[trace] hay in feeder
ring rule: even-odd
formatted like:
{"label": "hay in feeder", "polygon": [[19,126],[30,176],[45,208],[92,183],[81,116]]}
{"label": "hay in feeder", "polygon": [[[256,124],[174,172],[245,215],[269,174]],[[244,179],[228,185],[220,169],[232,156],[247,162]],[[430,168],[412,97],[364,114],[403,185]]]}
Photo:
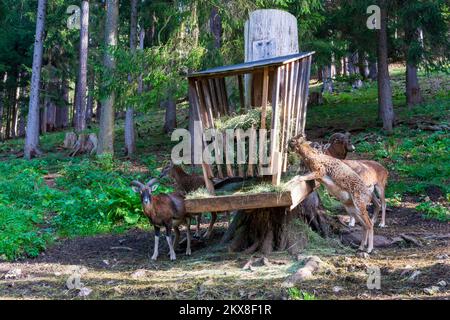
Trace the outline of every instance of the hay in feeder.
{"label": "hay in feeder", "polygon": [[[246,130],[252,128],[257,129],[261,127],[261,118],[262,108],[260,107],[258,108],[252,108],[243,114],[236,114],[225,116],[220,118],[215,121],[215,125],[216,129],[220,131],[224,131],[228,129],[241,129]],[[271,127],[272,115],[272,110],[271,106],[267,106],[266,111],[266,127],[269,128]]]}

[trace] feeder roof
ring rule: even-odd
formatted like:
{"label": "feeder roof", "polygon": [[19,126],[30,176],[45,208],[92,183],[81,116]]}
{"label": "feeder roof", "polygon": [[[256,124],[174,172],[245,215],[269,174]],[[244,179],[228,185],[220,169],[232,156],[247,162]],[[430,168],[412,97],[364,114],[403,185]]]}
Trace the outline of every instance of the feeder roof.
{"label": "feeder roof", "polygon": [[188,75],[188,78],[210,77],[219,76],[223,76],[247,73],[270,66],[277,66],[292,62],[309,56],[316,52],[302,52],[300,53],[275,57],[271,58],[253,61],[232,65],[222,66],[213,68],[198,72],[195,72]]}

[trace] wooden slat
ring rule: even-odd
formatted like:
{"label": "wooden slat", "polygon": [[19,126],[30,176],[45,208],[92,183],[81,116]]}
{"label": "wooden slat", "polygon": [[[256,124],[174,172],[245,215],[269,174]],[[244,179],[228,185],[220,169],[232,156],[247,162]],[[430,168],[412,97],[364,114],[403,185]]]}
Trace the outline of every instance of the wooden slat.
{"label": "wooden slat", "polygon": [[[213,195],[214,195],[214,187],[212,182],[210,179],[211,175],[212,177],[212,172],[210,167],[205,163],[204,163],[202,159],[202,168],[205,184],[209,193]],[[196,109],[196,110],[199,115],[200,118],[201,116],[200,104],[198,98],[199,96],[198,91],[198,87],[196,81],[190,79],[189,82],[189,89],[195,92],[191,95],[193,98],[193,105]],[[203,131],[203,121],[200,121],[200,125],[201,127],[200,129],[202,133]],[[202,140],[202,146],[204,146],[203,139]]]}
{"label": "wooden slat", "polygon": [[266,129],[266,121],[268,97],[269,76],[269,72],[268,67],[264,68],[263,76],[262,91],[262,100],[261,109],[262,107],[261,114],[261,129]]}
{"label": "wooden slat", "polygon": [[244,109],[245,111],[245,105],[244,90],[243,79],[243,75],[238,75],[238,83],[239,93],[241,109],[241,113]]}
{"label": "wooden slat", "polygon": [[230,114],[232,110],[231,111],[231,106],[228,101],[227,84],[225,80],[225,78],[221,78],[223,79],[220,79],[220,86],[222,87],[223,101],[226,110],[226,114]]}
{"label": "wooden slat", "polygon": [[302,126],[301,130],[304,135],[306,123],[307,101],[308,103],[309,88],[310,70],[311,68],[312,56],[310,56],[305,58],[306,62],[306,75],[304,80],[305,82],[305,91],[303,103],[302,108],[302,115],[303,113],[302,122]]}
{"label": "wooden slat", "polygon": [[300,96],[301,101],[300,103],[300,107],[301,113],[299,118],[299,122],[298,133],[302,132],[303,134],[304,132],[304,125],[306,118],[306,101],[308,92],[309,84],[309,76],[308,78],[309,70],[309,65],[308,60],[304,59],[302,61],[302,76],[301,78],[302,88]]}
{"label": "wooden slat", "polygon": [[216,212],[263,208],[274,207],[287,207],[291,210],[293,209],[306,198],[308,194],[312,192],[312,189],[310,184],[304,181],[292,183],[287,191],[281,192],[268,192],[255,194],[215,196],[214,197],[191,199],[186,199],[185,202],[186,211],[189,213]]}
{"label": "wooden slat", "polygon": [[[243,177],[245,177],[244,166],[243,164],[239,164],[238,162],[238,176]],[[237,130],[235,134],[236,134],[236,139],[237,141],[241,141],[241,137],[240,130]],[[236,162],[237,160],[238,154],[236,154]],[[237,149],[237,152],[239,152],[239,149]]]}
{"label": "wooden slat", "polygon": [[[232,177],[235,175],[232,164],[230,163],[231,161],[231,159],[228,159],[227,154],[227,143],[226,134],[224,133],[223,132],[224,149],[225,155],[224,155],[226,166],[227,176]],[[234,139],[233,140],[234,142]]]}
{"label": "wooden slat", "polygon": [[[261,124],[260,129],[266,129],[267,125],[266,123],[267,119],[268,92],[269,90],[269,70],[267,66],[263,71],[262,84],[262,88],[261,111]],[[260,135],[259,140],[259,161],[258,161],[260,170],[259,168],[260,176],[263,169],[263,161],[266,153],[267,145],[263,143],[268,141],[260,138],[262,137]]]}
{"label": "wooden slat", "polygon": [[298,105],[299,111],[299,115],[297,121],[298,121],[297,125],[296,134],[297,135],[301,129],[303,116],[303,103],[305,90],[305,86],[306,80],[305,82],[306,68],[306,64],[304,60],[300,60],[301,68],[301,75],[299,78],[299,87],[298,98],[299,98],[298,102],[299,106]]}
{"label": "wooden slat", "polygon": [[224,115],[228,114],[227,106],[224,100],[224,96],[223,87],[221,83],[224,79],[222,79],[216,78],[218,79],[214,79],[217,97],[221,112],[222,115]]}
{"label": "wooden slat", "polygon": [[297,75],[298,73],[297,82],[295,96],[296,96],[295,103],[296,112],[294,136],[298,134],[299,126],[300,126],[301,110],[301,103],[302,99],[301,97],[302,91],[302,87],[303,81],[302,83],[303,71],[303,66],[302,61],[297,61],[298,68]]}
{"label": "wooden slat", "polygon": [[281,166],[283,162],[284,151],[285,139],[285,134],[287,123],[287,118],[288,96],[288,92],[289,72],[289,68],[287,64],[284,68],[283,77],[282,75],[281,94],[280,92],[281,98],[281,105],[280,122],[281,122],[280,136],[279,151],[281,155]]}
{"label": "wooden slat", "polygon": [[[208,80],[201,80],[201,84],[203,94],[205,98],[205,102],[207,113],[208,119],[210,124],[210,128],[215,128],[214,123],[213,108],[212,104],[213,104],[209,88],[210,90]],[[224,178],[220,163],[216,165],[218,172],[218,177],[220,178]],[[217,147],[215,144],[215,148]]]}
{"label": "wooden slat", "polygon": [[299,181],[299,176],[296,176],[288,182],[286,187],[290,190],[291,196],[291,200],[292,202],[290,206],[290,210],[294,209],[294,208],[302,202],[313,190],[314,186],[314,181]]}
{"label": "wooden slat", "polygon": [[[249,161],[250,159],[250,150],[254,150],[258,148],[256,148],[257,140],[257,135],[256,130],[252,130],[249,139],[249,145],[248,143],[249,149],[247,153],[249,156]],[[254,170],[254,164],[250,164],[249,162],[247,169],[247,176],[249,176],[251,177],[255,175]],[[254,128],[253,125],[252,128]]]}
{"label": "wooden slat", "polygon": [[292,114],[293,104],[293,90],[294,72],[295,72],[293,62],[289,66],[289,73],[287,91],[287,107],[286,126],[284,142],[283,149],[283,160],[282,167],[284,173],[287,169],[287,156],[288,154],[287,149],[288,141],[290,137],[291,127]]}
{"label": "wooden slat", "polygon": [[213,117],[215,118],[220,117],[222,116],[221,111],[218,100],[217,101],[217,96],[215,88],[215,79],[207,79],[206,85],[207,85],[209,91],[211,104],[211,112]]}
{"label": "wooden slat", "polygon": [[292,94],[293,98],[292,105],[291,126],[291,130],[289,135],[289,139],[295,135],[296,124],[297,114],[298,116],[297,97],[298,77],[299,66],[298,61],[294,61],[294,72],[293,83]]}
{"label": "wooden slat", "polygon": [[210,126],[209,116],[208,116],[206,107],[205,102],[205,98],[203,94],[202,86],[200,82],[201,81],[197,81],[191,80],[195,82],[195,87],[197,94],[198,98],[199,105],[198,103],[199,109],[199,113],[200,119],[203,125],[209,128]]}
{"label": "wooden slat", "polygon": [[[271,141],[271,160],[272,172],[276,172],[272,176],[272,185],[280,185],[281,172],[279,170],[278,160],[279,154],[278,148],[279,140],[279,132],[280,128],[279,117],[280,108],[279,104],[280,98],[280,86],[281,68],[277,68],[274,74],[272,85],[272,108]],[[275,156],[277,158],[275,161]]]}

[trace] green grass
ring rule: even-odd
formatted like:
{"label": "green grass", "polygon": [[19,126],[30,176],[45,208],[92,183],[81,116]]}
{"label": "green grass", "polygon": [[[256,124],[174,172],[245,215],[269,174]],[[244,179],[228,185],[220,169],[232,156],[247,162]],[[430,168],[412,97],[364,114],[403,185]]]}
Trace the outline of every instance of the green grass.
{"label": "green grass", "polygon": [[294,288],[288,288],[288,293],[290,301],[291,300],[317,300],[316,296],[315,295],[301,290],[297,288],[293,287]]}
{"label": "green grass", "polygon": [[[129,186],[130,181],[137,179],[145,182],[150,176],[159,176],[160,162],[157,154],[148,151],[141,153],[139,165],[146,168],[148,172],[133,171],[133,163],[120,158],[120,141],[116,151],[119,156],[115,159],[108,157],[89,157],[85,156],[69,158],[66,151],[57,151],[57,147],[63,143],[65,132],[43,134],[40,140],[40,148],[45,153],[42,157],[28,161],[16,158],[14,153],[23,149],[23,139],[11,140],[0,144],[0,217],[0,259],[12,260],[26,256],[35,257],[50,244],[60,238],[90,235],[113,232],[122,232],[132,227],[148,228],[148,220],[143,216],[139,197]],[[56,173],[60,175],[55,181],[56,185],[51,188],[44,182],[44,176],[49,173]],[[145,131],[147,126],[153,126],[154,122],[141,117],[141,130]],[[172,187],[162,183],[156,193],[173,191]],[[152,135],[145,136],[144,143],[157,134],[152,131]],[[166,157],[168,153],[164,148],[160,148]],[[152,140],[152,144],[158,143]],[[166,148],[170,149],[170,143]]]}

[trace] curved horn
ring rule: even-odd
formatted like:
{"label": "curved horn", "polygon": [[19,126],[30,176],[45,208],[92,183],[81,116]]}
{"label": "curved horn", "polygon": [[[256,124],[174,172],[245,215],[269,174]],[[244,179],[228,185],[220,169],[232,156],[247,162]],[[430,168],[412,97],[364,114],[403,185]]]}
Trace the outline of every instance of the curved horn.
{"label": "curved horn", "polygon": [[131,182],[130,185],[138,187],[142,189],[144,186],[145,185],[140,182],[136,180],[135,180]]}
{"label": "curved horn", "polygon": [[157,182],[159,180],[156,178],[151,178],[146,184],[146,186],[150,187],[151,186]]}

